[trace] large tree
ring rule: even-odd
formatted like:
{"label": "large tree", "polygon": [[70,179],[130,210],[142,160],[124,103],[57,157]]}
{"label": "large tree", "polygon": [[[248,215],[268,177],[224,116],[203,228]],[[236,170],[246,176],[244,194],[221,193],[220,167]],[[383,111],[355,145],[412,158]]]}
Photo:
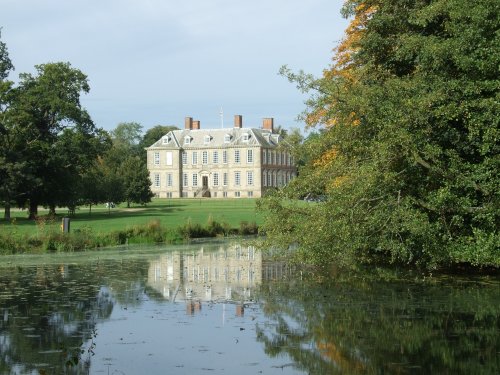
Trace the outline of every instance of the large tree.
{"label": "large tree", "polygon": [[48,205],[54,212],[56,205],[67,203],[68,192],[74,189],[74,180],[83,168],[101,152],[99,133],[85,109],[80,105],[80,95],[89,91],[87,77],[80,71],[71,67],[69,63],[50,63],[36,66],[36,74],[20,73],[20,81],[15,90],[15,97],[9,110],[9,127],[6,131],[11,135],[15,135],[16,148],[23,151],[17,153],[16,158],[26,163],[25,172],[28,183],[24,184],[22,193],[17,195],[18,203],[22,205],[28,203],[30,219],[36,217],[38,204]]}
{"label": "large tree", "polygon": [[312,159],[301,171],[300,176],[285,193],[286,198],[297,197],[311,189],[321,190],[328,198],[327,202],[303,206],[278,195],[263,203],[269,211],[266,227],[270,239],[286,244],[297,243],[306,260],[318,263],[355,259],[370,260],[380,255],[396,262],[415,263],[433,267],[461,263],[500,266],[499,236],[498,232],[500,199],[499,173],[500,165],[498,130],[500,104],[498,69],[500,62],[499,3],[493,0],[433,0],[419,1],[385,0],[362,1],[348,0],[343,11],[353,17],[345,38],[336,50],[333,63],[320,79],[283,70],[302,89],[316,91],[308,102],[305,118],[311,125],[319,124],[325,129],[312,152]]}

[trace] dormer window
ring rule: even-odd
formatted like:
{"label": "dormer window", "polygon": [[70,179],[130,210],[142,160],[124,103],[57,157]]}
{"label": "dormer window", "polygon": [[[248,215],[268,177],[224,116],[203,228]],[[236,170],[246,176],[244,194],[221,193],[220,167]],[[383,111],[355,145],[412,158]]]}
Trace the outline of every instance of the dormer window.
{"label": "dormer window", "polygon": [[230,143],[231,139],[232,138],[230,134],[226,134],[224,137],[224,143]]}
{"label": "dormer window", "polygon": [[185,136],[184,140],[184,144],[190,144],[191,142],[191,137],[189,136]]}
{"label": "dormer window", "polygon": [[167,144],[170,143],[171,139],[169,136],[164,136],[162,140],[163,144]]}
{"label": "dormer window", "polygon": [[248,142],[248,141],[250,137],[251,136],[247,133],[244,133],[242,136],[242,141],[247,142]]}
{"label": "dormer window", "polygon": [[210,142],[212,139],[213,138],[209,135],[205,135],[204,138],[204,143],[206,144],[210,143]]}

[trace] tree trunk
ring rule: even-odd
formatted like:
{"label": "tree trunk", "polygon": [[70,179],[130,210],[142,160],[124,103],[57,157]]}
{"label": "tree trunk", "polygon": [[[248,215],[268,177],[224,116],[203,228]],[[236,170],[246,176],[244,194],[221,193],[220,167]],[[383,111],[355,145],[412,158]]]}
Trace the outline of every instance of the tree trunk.
{"label": "tree trunk", "polygon": [[4,215],[4,220],[6,221],[10,221],[11,217],[11,213],[10,202],[8,201],[5,202]]}
{"label": "tree trunk", "polygon": [[92,205],[93,204],[89,203],[89,216],[91,216],[91,213]]}
{"label": "tree trunk", "polygon": [[130,201],[127,201],[127,208],[130,208]]}
{"label": "tree trunk", "polygon": [[29,207],[29,218],[30,220],[34,220],[37,218],[38,214],[38,206],[37,202],[30,200]]}
{"label": "tree trunk", "polygon": [[56,216],[55,205],[51,204],[50,206],[49,204],[49,215],[50,217],[54,217]]}

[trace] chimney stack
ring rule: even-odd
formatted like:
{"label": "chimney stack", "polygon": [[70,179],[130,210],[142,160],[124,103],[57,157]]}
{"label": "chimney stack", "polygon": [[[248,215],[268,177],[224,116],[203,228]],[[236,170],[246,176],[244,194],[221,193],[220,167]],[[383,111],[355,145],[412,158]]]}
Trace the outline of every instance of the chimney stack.
{"label": "chimney stack", "polygon": [[274,130],[274,119],[272,118],[264,118],[263,121],[263,129],[272,131],[271,132],[271,134]]}
{"label": "chimney stack", "polygon": [[234,118],[234,128],[242,128],[243,124],[242,123],[242,115],[235,115]]}
{"label": "chimney stack", "polygon": [[200,121],[198,120],[196,120],[192,122],[192,129],[197,130],[201,129],[200,128]]}
{"label": "chimney stack", "polygon": [[193,124],[193,120],[192,117],[185,117],[185,129],[190,129],[188,130],[192,129]]}

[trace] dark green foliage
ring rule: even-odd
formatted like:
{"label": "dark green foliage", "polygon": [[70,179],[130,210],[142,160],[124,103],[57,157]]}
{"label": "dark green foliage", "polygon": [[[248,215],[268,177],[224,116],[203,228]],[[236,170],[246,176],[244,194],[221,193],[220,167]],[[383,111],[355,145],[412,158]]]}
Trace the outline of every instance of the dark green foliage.
{"label": "dark green foliage", "polygon": [[[499,3],[495,1],[442,0],[411,2],[395,1],[349,1],[345,11],[362,12],[366,3],[373,9],[357,38],[350,38],[352,53],[348,70],[335,65],[321,80],[313,81],[308,77],[287,75],[304,87],[322,89],[309,102],[309,119],[327,124],[320,137],[304,142],[305,164],[287,190],[260,203],[269,212],[264,228],[270,239],[285,245],[298,244],[301,259],[318,264],[356,260],[369,261],[383,257],[389,261],[422,265],[431,268],[461,263],[483,266],[500,266],[500,236],[497,231],[500,220],[500,159],[499,126],[500,101],[498,71],[500,64]],[[321,204],[293,201],[309,193],[322,194],[328,198]]]}

